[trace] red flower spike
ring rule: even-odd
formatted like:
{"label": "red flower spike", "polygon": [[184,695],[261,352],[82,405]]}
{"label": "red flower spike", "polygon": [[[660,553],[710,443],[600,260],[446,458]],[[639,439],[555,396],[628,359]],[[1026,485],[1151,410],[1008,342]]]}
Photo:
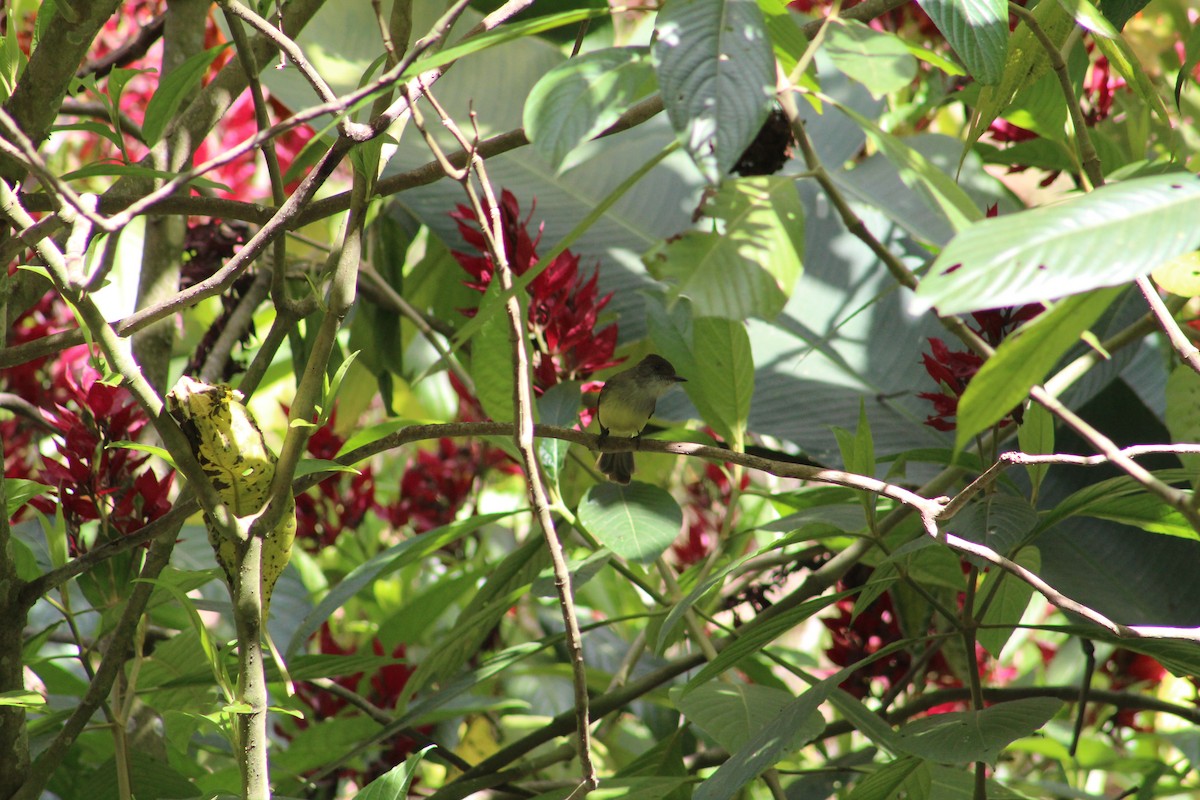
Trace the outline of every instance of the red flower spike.
{"label": "red flower spike", "polygon": [[[934,413],[926,418],[925,424],[944,432],[955,431],[958,400],[983,363],[983,358],[969,351],[952,351],[942,339],[930,337],[930,353],[922,354],[922,363],[928,375],[938,384],[940,392],[920,392],[917,396],[933,403]],[[978,327],[972,329],[992,346],[998,346],[1012,331],[1044,310],[1043,305],[1035,303],[1015,308],[1005,308],[974,312],[971,316]],[[1019,407],[999,422],[1001,428],[1014,421],[1021,422],[1021,411]]]}
{"label": "red flower spike", "polygon": [[[617,335],[617,324],[610,324],[597,331],[599,315],[611,298],[611,294],[599,296],[597,270],[587,281],[581,281],[578,255],[564,250],[529,285],[529,339],[531,343],[535,390],[540,393],[563,380],[580,380],[620,362],[613,358]],[[532,212],[522,221],[518,202],[511,192],[503,189],[499,203],[506,257],[514,273],[522,275],[541,262],[536,251],[542,235],[542,226],[538,226],[536,237],[529,233]],[[462,237],[477,253],[453,252],[454,257],[471,277],[464,284],[482,293],[490,283],[495,271],[484,237],[470,209],[460,204],[451,214]],[[474,310],[463,310],[468,317]]]}

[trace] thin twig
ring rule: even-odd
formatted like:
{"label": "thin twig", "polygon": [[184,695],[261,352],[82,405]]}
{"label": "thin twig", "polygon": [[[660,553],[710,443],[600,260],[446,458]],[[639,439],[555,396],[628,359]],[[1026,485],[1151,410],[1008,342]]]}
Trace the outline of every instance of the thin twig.
{"label": "thin twig", "polygon": [[[463,185],[484,235],[502,289],[508,296],[505,306],[513,355],[514,384],[513,401],[516,420],[513,433],[514,441],[522,459],[530,502],[550,554],[572,668],[581,776],[580,782],[570,799],[585,796],[599,784],[591,753],[589,704],[586,671],[569,567],[550,512],[550,502],[543,482],[534,442],[533,397],[525,321],[518,298],[513,294],[514,276],[508,261],[501,207],[493,192],[483,160],[476,156],[471,159],[471,169],[477,174],[484,196],[482,203],[472,184],[469,172],[451,170],[446,173]],[[442,123],[468,152],[474,144],[463,133],[427,88],[425,96],[440,116]],[[428,144],[441,162],[443,157],[435,140],[423,130]],[[414,113],[413,123],[422,127]]]}

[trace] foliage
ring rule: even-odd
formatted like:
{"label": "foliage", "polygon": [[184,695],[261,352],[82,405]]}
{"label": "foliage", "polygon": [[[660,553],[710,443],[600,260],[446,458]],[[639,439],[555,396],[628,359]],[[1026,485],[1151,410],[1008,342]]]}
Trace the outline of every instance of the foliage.
{"label": "foliage", "polygon": [[[0,45],[0,318],[0,499],[0,798],[423,797],[448,800],[485,792],[556,798],[967,798],[1182,796],[1197,793],[1199,484],[1196,122],[1200,101],[1198,14],[1182,0],[921,0],[674,0],[639,8],[573,1],[456,4],[439,19],[430,3],[55,2],[8,3]],[[688,380],[662,399],[641,438],[600,443],[590,431],[602,380],[653,351]],[[611,485],[592,467],[596,448],[637,449],[638,482]],[[225,414],[208,413],[187,389],[212,384]]]}

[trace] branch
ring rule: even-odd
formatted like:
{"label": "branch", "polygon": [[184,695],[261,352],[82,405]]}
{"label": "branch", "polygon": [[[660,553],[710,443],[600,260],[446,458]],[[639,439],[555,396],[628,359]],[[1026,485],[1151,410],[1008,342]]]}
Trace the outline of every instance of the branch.
{"label": "branch", "polygon": [[[528,497],[550,554],[572,668],[577,735],[582,778],[572,797],[585,796],[599,784],[591,752],[589,709],[586,669],[569,567],[556,531],[534,443],[533,394],[528,348],[527,325],[518,298],[513,291],[515,281],[511,266],[508,262],[501,207],[495,196],[482,158],[472,154],[469,170],[456,170],[446,160],[443,152],[423,124],[419,111],[410,103],[414,123],[421,131],[435,156],[449,177],[458,181],[466,191],[478,222],[484,234],[502,291],[506,294],[505,309],[513,358],[513,404],[516,420],[513,437],[524,467]],[[442,123],[468,152],[472,144],[427,89],[426,97],[440,115]],[[470,169],[478,176],[486,202],[481,201],[470,180]]]}

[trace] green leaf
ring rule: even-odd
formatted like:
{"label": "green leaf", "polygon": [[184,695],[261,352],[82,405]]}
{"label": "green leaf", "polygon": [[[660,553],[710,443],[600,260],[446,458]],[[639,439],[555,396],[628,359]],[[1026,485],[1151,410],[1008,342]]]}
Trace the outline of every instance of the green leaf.
{"label": "green leaf", "polygon": [[147,145],[152,147],[158,142],[171,119],[179,108],[187,95],[199,88],[205,74],[213,62],[231,43],[227,42],[202,52],[194,54],[163,77],[146,107],[142,129],[144,139]]}
{"label": "green leaf", "polygon": [[313,473],[339,473],[360,474],[359,469],[326,459],[302,459],[297,466],[295,477],[299,478]]}
{"label": "green leaf", "polygon": [[897,791],[918,768],[926,767],[925,761],[912,757],[903,757],[888,763],[857,781],[847,800],[886,800],[895,796]]}
{"label": "green leaf", "polygon": [[771,721],[760,727],[753,736],[696,789],[693,800],[724,800],[735,796],[738,790],[788,753],[819,735],[824,730],[825,722],[819,711],[820,706],[844,676],[839,673],[820,682],[784,706]]}
{"label": "green leaf", "polygon": [[862,85],[877,98],[906,86],[917,76],[917,62],[901,39],[893,34],[877,31],[860,22],[849,20],[839,20],[827,27],[825,50],[838,70]]}
{"label": "green leaf", "polygon": [[1029,533],[1039,522],[1038,514],[1026,498],[1007,494],[991,493],[979,500],[971,503],[952,519],[951,525],[954,531],[963,537],[982,544],[1001,554],[1011,553],[1025,541]]}
{"label": "green leaf", "polygon": [[430,745],[411,754],[407,759],[373,781],[355,794],[354,800],[402,800],[408,796],[408,790],[415,776],[417,767],[424,757],[436,745]]}
{"label": "green leaf", "polygon": [[897,735],[889,723],[881,716],[881,712],[871,710],[859,699],[839,688],[830,694],[830,702],[843,718],[853,724],[858,733],[868,738],[876,745],[896,754],[901,752],[897,739]]}
{"label": "green leaf", "polygon": [[17,510],[34,498],[41,496],[51,491],[53,487],[31,480],[16,478],[2,478],[7,502],[7,515],[10,520]]}
{"label": "green leaf", "polygon": [[934,22],[966,67],[969,74],[982,84],[998,84],[1003,74],[1009,33],[1007,3],[1003,0],[919,0],[920,6]]}
{"label": "green leaf", "polygon": [[[1198,540],[1200,536],[1183,515],[1156,496],[1143,491],[1130,494],[1114,494],[1100,497],[1078,513],[1083,516],[1107,520],[1136,527],[1149,532],[1187,539]],[[1194,479],[1195,473],[1189,473],[1189,478]]]}
{"label": "green leaf", "polygon": [[[977,639],[994,658],[999,658],[1001,652],[1020,622],[1034,591],[1032,586],[1003,570],[993,569],[987,573],[978,591],[978,597],[988,598],[994,588],[995,592],[980,621],[983,626],[977,632]],[[1021,550],[1014,559],[1017,563],[1036,573],[1041,565],[1040,554],[1036,548],[1028,547]]]}
{"label": "green leaf", "polygon": [[1101,11],[1117,30],[1122,30],[1127,21],[1146,6],[1150,0],[1099,0],[1098,4]]}
{"label": "green leaf", "polygon": [[672,496],[661,488],[638,482],[626,486],[610,483],[597,484],[591,487],[579,504],[578,515],[581,523],[605,546],[624,559],[645,563],[652,562],[664,553],[679,534],[682,526],[682,510]]}
{"label": "green leaf", "polygon": [[[1102,516],[1112,507],[1112,503],[1122,498],[1145,494],[1146,490],[1141,484],[1127,476],[1119,476],[1087,485],[1060,501],[1046,513],[1038,529],[1044,530],[1068,517],[1075,515],[1089,516],[1096,515]],[[1155,470],[1152,474],[1161,481],[1169,483],[1191,480],[1193,476],[1187,470],[1172,469],[1168,470]]]}
{"label": "green leaf", "polygon": [[1084,29],[1100,37],[1112,39],[1120,35],[1110,21],[1093,5],[1087,0],[1057,0],[1072,15],[1076,23]]}
{"label": "green leaf", "polygon": [[[1166,408],[1164,421],[1174,443],[1200,442],[1200,377],[1188,364],[1179,364],[1173,370],[1168,379],[1166,389]],[[1200,454],[1179,454],[1179,458],[1184,467],[1192,476],[1191,482],[1194,487],[1200,484]]]}
{"label": "green leaf", "polygon": [[745,325],[738,321],[702,316],[693,322],[694,349],[693,364],[684,388],[705,421],[730,445],[740,450],[749,413],[754,389],[754,370],[753,357]]}
{"label": "green leaf", "polygon": [[[472,346],[470,364],[470,374],[475,385],[476,395],[485,413],[494,421],[512,421],[514,417],[514,361],[513,350],[509,334],[509,323],[507,313],[500,307],[496,313],[490,314],[476,335],[471,338]],[[499,282],[492,281],[480,305],[478,314],[485,314],[487,309],[501,306]],[[517,296],[521,302],[523,321],[526,317],[528,294],[520,291]],[[536,421],[536,405],[533,410]]]}
{"label": "green leaf", "polygon": [[593,19],[609,16],[610,10],[606,7],[593,7],[566,11],[509,23],[497,28],[466,39],[462,42],[435,52],[414,62],[401,76],[401,80],[411,79],[432,68],[450,63],[471,54],[509,42],[521,40],[565,26],[578,25]]}
{"label": "green leaf", "polygon": [[711,221],[705,220],[705,230],[692,230],[658,245],[643,257],[652,275],[671,284],[671,298],[685,296],[692,300],[697,315],[743,320],[752,316],[771,320],[783,309],[801,272],[804,247],[804,211],[793,178],[767,176],[727,180],[701,209]]}
{"label": "green leaf", "polygon": [[[790,693],[775,688],[753,684],[713,682],[683,696],[677,688],[673,693],[679,712],[711,736],[721,747],[732,753],[743,747],[752,735],[771,722],[793,698]],[[820,731],[801,730],[792,745],[796,747],[802,746],[807,738]]]}
{"label": "green leaf", "polygon": [[[1055,434],[1054,419],[1050,412],[1038,403],[1031,403],[1025,411],[1023,420],[1018,429],[1018,440],[1021,451],[1029,454],[1052,454],[1054,450]],[[1042,482],[1049,469],[1050,464],[1030,464],[1025,466],[1035,498]]]}
{"label": "green leaf", "polygon": [[597,50],[572,58],[547,72],[532,89],[525,104],[523,122],[526,133],[536,151],[561,172],[570,167],[581,146],[616,122],[628,106],[650,92],[654,85],[654,74],[648,58],[649,50],[644,47],[619,47]]}
{"label": "green leaf", "polygon": [[971,380],[959,401],[957,418],[956,449],[962,449],[980,432],[1000,421],[1025,399],[1030,389],[1044,379],[1068,350],[1079,342],[1080,335],[1089,328],[1123,291],[1125,287],[1117,287],[1070,297],[1027,323],[1014,335],[1004,340]]}
{"label": "green leaf", "polygon": [[661,92],[667,114],[681,142],[710,184],[719,183],[758,134],[775,98],[775,61],[762,14],[754,0],[672,0],[658,14],[653,52]]}
{"label": "green leaf", "polygon": [[41,695],[36,692],[24,690],[12,690],[10,691],[0,692],[0,706],[19,707],[29,709],[40,708],[46,705],[46,699]]}
{"label": "green leaf", "polygon": [[876,466],[873,441],[865,409],[865,400],[861,400],[858,424],[854,435],[843,429],[835,429],[844,466],[848,471],[867,476],[874,476]]}
{"label": "green leaf", "polygon": [[1036,302],[1123,283],[1150,272],[1163,261],[1200,246],[1200,228],[1194,224],[1200,212],[1200,181],[1193,175],[1177,173],[1135,179],[1106,186],[1064,203],[981,221],[954,237],[936,260],[915,294],[924,308],[936,306],[943,315]]}
{"label": "green leaf", "polygon": [[963,763],[983,761],[994,765],[1003,749],[1018,739],[1036,732],[1063,707],[1063,703],[1055,698],[1035,697],[1004,702],[979,711],[954,712],[923,718],[907,724],[900,729],[900,742],[908,753],[936,763]]}
{"label": "green leaf", "polygon": [[[573,381],[565,381],[548,388],[537,401],[540,420],[546,424],[569,428],[579,422],[579,410],[581,403],[581,384]],[[540,438],[537,442],[538,459],[550,480],[556,483],[570,446],[568,441],[551,438]]]}
{"label": "green leaf", "polygon": [[758,4],[764,15],[766,28],[773,46],[774,55],[785,73],[790,74],[794,69],[810,45],[810,41],[797,22],[797,16],[787,6],[785,0],[759,0]]}
{"label": "green leaf", "polygon": [[512,512],[499,512],[474,516],[405,540],[382,551],[357,566],[337,584],[304,619],[296,629],[285,651],[288,656],[297,653],[310,636],[320,628],[321,624],[350,599],[375,580],[427,555],[485,525],[508,516]]}
{"label": "green leaf", "polygon": [[355,431],[346,441],[334,457],[340,457],[354,450],[380,440],[400,429],[416,423],[412,420],[402,419],[391,419]]}

